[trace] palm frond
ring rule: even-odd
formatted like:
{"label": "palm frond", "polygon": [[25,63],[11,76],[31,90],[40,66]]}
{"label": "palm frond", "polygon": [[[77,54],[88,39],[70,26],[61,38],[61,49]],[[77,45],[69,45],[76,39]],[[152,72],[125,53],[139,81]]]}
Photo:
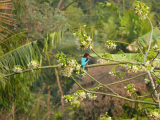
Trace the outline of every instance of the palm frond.
{"label": "palm frond", "polygon": [[1,12],[0,13],[0,24],[1,22],[0,27],[0,33],[4,35],[1,36],[2,40],[4,38],[9,34],[13,34],[13,32],[8,28],[6,27],[9,26],[15,26],[14,21],[12,17],[11,10],[13,9],[13,5],[11,0],[2,0],[4,1],[0,1],[0,8]]}
{"label": "palm frond", "polygon": [[[24,67],[25,68],[27,68],[27,64],[31,61],[34,60],[41,61],[39,60],[43,58],[41,57],[47,54],[50,49],[51,51],[51,46],[50,44],[52,43],[51,40],[56,39],[52,37],[56,37],[56,32],[55,35],[50,36],[50,34],[47,34],[47,37],[43,39],[42,39],[27,43],[27,44],[20,46],[15,49],[9,50],[10,51],[4,54],[5,55],[0,56],[0,71],[1,69],[3,73],[6,72],[10,72],[8,71],[12,70],[15,65],[20,65]],[[17,36],[10,36],[13,37],[15,40]],[[2,42],[1,44],[3,44]],[[48,48],[49,46],[49,50]],[[7,50],[7,47],[6,48]]]}
{"label": "palm frond", "polygon": [[0,9],[12,9],[13,7],[13,5],[11,0],[2,0],[4,1],[0,1]]}
{"label": "palm frond", "polygon": [[9,52],[0,57],[0,63],[4,65],[3,68],[0,67],[3,70],[4,68],[6,66],[7,66],[9,70],[13,68],[15,64],[16,65],[20,65],[26,67],[29,62],[33,60],[39,60],[40,58],[41,53],[40,50],[39,46],[37,45],[37,41],[36,41],[29,43],[24,45],[24,46],[19,47],[16,49],[12,50]]}

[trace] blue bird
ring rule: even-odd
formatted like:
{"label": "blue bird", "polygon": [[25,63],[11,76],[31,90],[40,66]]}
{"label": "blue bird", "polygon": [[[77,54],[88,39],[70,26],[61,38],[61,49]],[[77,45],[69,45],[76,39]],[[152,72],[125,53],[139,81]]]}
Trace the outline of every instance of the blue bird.
{"label": "blue bird", "polygon": [[81,60],[81,65],[84,70],[85,70],[85,66],[89,61],[88,57],[89,59],[89,57],[94,58],[87,53],[85,53]]}

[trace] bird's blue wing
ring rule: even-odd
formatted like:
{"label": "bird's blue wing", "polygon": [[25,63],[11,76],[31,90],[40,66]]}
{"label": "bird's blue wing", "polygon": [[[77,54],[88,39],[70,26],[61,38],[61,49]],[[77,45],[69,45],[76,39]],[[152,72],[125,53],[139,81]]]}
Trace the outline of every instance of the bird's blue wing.
{"label": "bird's blue wing", "polygon": [[87,58],[82,58],[81,61],[81,65],[83,68],[84,70],[85,68],[85,66],[89,60],[89,59],[86,61]]}

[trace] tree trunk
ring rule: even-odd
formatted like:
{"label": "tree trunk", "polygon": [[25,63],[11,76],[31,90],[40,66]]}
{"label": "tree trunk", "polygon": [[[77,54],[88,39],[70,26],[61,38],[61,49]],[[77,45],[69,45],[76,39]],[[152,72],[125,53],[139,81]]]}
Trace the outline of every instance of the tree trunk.
{"label": "tree trunk", "polygon": [[62,87],[61,87],[59,79],[59,76],[56,68],[55,67],[55,72],[57,80],[58,85],[61,95],[61,100],[62,108],[64,108],[63,95]]}

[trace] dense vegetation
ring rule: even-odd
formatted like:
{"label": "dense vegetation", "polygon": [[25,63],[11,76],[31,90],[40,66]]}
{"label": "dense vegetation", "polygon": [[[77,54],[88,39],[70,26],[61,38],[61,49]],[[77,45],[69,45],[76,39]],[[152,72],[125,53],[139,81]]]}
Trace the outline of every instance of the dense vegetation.
{"label": "dense vegetation", "polygon": [[[113,117],[112,119],[133,119],[131,118],[138,119],[138,117],[142,119],[156,119],[160,116],[160,111],[158,107],[159,100],[158,87],[160,82],[159,77],[159,51],[160,44],[159,40],[160,33],[159,29],[160,21],[160,0],[140,0],[143,4],[128,0],[54,0],[4,0],[0,2],[1,17],[0,32],[0,58],[0,67],[1,71],[0,76],[0,106],[1,110],[0,115],[0,119],[6,120],[10,119],[17,120],[21,120],[25,119],[30,120],[34,120],[71,119],[90,119],[92,118],[84,118],[84,112],[80,105],[82,104],[86,95],[92,100],[96,99],[96,94],[107,95],[135,102],[134,107],[129,106],[128,102],[125,103],[124,110],[132,109],[134,114]],[[104,66],[109,65],[118,65],[115,67],[127,67],[127,73],[136,72],[142,69],[146,76],[145,81],[153,87],[150,87],[151,94],[142,99],[135,91],[136,87],[131,83],[126,86],[128,97],[119,96],[114,91],[98,81],[80,68],[80,60],[82,55],[87,52],[96,57],[91,62],[95,63],[96,59],[109,62],[103,64]],[[84,88],[77,83],[81,80],[84,75],[89,76],[98,83],[97,88]],[[124,71],[118,71],[114,68],[108,73],[113,77],[117,75],[123,79]],[[99,114],[102,120],[108,119],[113,116],[108,110]],[[70,90],[75,82],[82,88],[82,90],[76,91],[75,94],[70,94]],[[97,91],[100,87],[105,87],[113,92],[113,94],[109,94]],[[83,97],[75,103],[74,98],[77,95]],[[88,67],[102,66],[102,64],[96,64],[94,65],[89,65]],[[78,117],[76,117],[77,111],[83,115]],[[72,104],[65,104],[64,102],[70,102],[73,100]],[[100,119],[100,117],[97,118],[93,117],[92,119]],[[66,74],[67,68],[70,72]],[[76,67],[77,71],[72,71]],[[68,109],[72,112],[67,113]],[[144,7],[138,7],[142,5]]]}

